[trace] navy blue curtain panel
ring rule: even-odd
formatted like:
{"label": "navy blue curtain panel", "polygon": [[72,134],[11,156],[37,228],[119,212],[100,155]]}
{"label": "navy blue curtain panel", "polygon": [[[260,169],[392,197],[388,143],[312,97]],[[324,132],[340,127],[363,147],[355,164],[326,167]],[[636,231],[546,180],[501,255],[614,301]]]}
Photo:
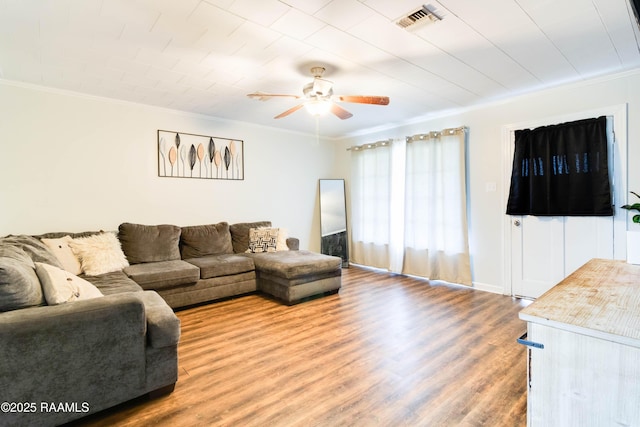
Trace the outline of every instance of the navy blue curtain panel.
{"label": "navy blue curtain panel", "polygon": [[601,117],[536,128],[515,131],[515,149],[510,190],[506,214],[513,215],[558,216],[613,216],[609,178],[606,127],[606,116]]}

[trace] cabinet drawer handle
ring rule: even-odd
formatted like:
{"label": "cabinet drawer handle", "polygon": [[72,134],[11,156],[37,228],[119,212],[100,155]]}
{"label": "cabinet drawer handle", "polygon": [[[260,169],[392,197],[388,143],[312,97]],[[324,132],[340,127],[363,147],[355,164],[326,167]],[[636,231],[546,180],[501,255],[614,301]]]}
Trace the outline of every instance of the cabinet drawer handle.
{"label": "cabinet drawer handle", "polygon": [[528,334],[526,331],[521,337],[517,339],[517,342],[523,345],[532,347],[542,349],[544,348],[544,344],[538,343],[532,341],[526,340]]}

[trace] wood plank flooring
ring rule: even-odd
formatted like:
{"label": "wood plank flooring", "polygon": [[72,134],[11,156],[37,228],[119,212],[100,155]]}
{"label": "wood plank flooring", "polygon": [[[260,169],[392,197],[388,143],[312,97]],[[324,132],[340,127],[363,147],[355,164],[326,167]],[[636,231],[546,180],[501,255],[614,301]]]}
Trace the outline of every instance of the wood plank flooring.
{"label": "wood plank flooring", "polygon": [[528,302],[508,297],[355,267],[343,270],[343,286],[339,293],[289,307],[260,295],[252,295],[184,310],[177,313],[182,323],[182,335],[179,347],[179,380],[173,393],[153,400],[142,398],[84,419],[74,425],[101,426],[471,426],[526,426],[526,350],[514,340],[527,329],[517,314]]}

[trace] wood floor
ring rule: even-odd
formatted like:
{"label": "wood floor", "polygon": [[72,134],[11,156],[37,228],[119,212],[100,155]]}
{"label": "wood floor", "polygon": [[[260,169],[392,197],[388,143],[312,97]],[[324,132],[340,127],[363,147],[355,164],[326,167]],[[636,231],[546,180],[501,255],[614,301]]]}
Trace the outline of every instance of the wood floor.
{"label": "wood floor", "polygon": [[516,315],[528,302],[512,298],[456,286],[430,284],[423,280],[352,267],[344,270],[343,286],[339,293],[289,307],[260,295],[252,295],[184,310],[177,313],[182,323],[182,335],[179,347],[179,380],[173,393],[153,400],[139,399],[88,418],[75,425],[109,426],[409,426],[526,426],[526,351],[515,340],[527,327]]}

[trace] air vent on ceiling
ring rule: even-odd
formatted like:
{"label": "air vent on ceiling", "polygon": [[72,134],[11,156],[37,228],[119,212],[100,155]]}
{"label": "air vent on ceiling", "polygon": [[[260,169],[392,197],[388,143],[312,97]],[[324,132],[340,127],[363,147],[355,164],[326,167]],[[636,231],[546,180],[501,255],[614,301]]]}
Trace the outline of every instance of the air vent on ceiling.
{"label": "air vent on ceiling", "polygon": [[442,17],[436,12],[436,8],[429,4],[425,4],[416,10],[396,20],[396,24],[402,28],[407,29],[412,26],[418,23],[423,23],[436,22],[442,20]]}

